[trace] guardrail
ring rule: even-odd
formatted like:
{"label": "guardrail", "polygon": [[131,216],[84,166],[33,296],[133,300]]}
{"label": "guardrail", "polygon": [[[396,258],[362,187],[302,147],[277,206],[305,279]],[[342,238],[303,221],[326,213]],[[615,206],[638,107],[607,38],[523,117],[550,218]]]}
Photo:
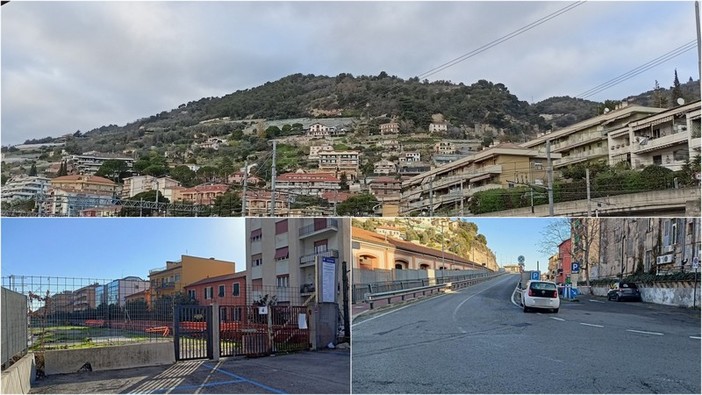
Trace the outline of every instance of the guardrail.
{"label": "guardrail", "polygon": [[504,273],[498,273],[493,275],[443,283],[435,285],[417,287],[413,288],[373,293],[366,293],[364,296],[364,301],[369,303],[369,309],[374,309],[374,302],[380,300],[387,298],[388,305],[392,303],[392,298],[400,297],[403,302],[406,296],[411,295],[415,299],[420,292],[422,296],[426,296],[427,291],[432,295],[435,291],[438,293],[444,292],[448,290],[454,290],[471,286],[502,275]]}

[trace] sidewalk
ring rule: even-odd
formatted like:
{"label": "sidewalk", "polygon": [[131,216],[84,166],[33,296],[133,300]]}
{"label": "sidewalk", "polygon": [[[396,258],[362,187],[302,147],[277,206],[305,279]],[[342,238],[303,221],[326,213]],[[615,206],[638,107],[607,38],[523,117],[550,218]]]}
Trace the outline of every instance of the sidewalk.
{"label": "sidewalk", "polygon": [[39,380],[34,383],[29,393],[74,394],[111,393],[226,393],[230,394],[245,393],[337,393],[348,394],[350,390],[350,350],[346,349],[301,352],[257,358],[223,358],[218,361],[204,360],[181,361],[171,365],[92,372],[52,375]]}

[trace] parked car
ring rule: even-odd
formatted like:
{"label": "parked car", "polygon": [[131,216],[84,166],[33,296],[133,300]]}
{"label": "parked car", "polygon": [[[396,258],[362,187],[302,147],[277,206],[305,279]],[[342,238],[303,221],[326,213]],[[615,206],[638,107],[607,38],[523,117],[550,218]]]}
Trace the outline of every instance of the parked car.
{"label": "parked car", "polygon": [[618,301],[627,300],[642,301],[639,289],[634,282],[615,282],[612,286],[608,292],[607,296],[608,300],[614,300]]}
{"label": "parked car", "polygon": [[537,280],[531,280],[527,282],[525,289],[522,292],[522,297],[521,299],[524,312],[528,312],[531,309],[543,309],[550,310],[556,313],[559,311],[560,301],[556,284],[554,282]]}

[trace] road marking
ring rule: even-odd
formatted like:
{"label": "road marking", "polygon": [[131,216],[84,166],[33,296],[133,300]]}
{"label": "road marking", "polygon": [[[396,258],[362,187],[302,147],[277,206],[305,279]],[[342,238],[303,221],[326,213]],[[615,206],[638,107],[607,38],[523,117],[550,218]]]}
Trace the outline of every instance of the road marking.
{"label": "road marking", "polygon": [[459,326],[458,329],[462,332],[460,333],[466,334],[467,332],[466,330]]}
{"label": "road marking", "polygon": [[589,299],[590,302],[598,303],[602,303],[603,304],[607,302],[597,300]]}
{"label": "road marking", "polygon": [[[473,297],[476,296],[481,293],[498,285],[500,285],[506,281],[499,281],[491,286],[471,295],[461,302],[454,310],[452,316],[455,323],[457,320],[457,312],[464,303],[465,303]],[[511,279],[508,277],[506,277],[506,279]]]}
{"label": "road marking", "polygon": [[555,317],[548,317],[551,319],[559,321],[564,321],[566,320],[561,318]]}
{"label": "road marking", "polygon": [[[420,303],[423,303],[430,300],[432,300],[437,296],[431,297],[431,296],[423,300],[420,300],[392,310],[385,313],[380,314],[372,316],[369,318],[359,322],[351,325],[351,328],[364,323],[384,316],[401,310],[409,307],[414,306]],[[441,294],[436,294],[439,295]]]}
{"label": "road marking", "polygon": [[643,331],[627,329],[626,331],[638,333],[645,334],[656,335],[661,336],[665,335],[663,333],[655,332]]}
{"label": "road marking", "polygon": [[605,326],[594,324],[585,323],[581,323],[579,324],[587,326],[603,328]]}
{"label": "road marking", "polygon": [[702,338],[697,336],[688,336],[692,339],[695,339],[702,340]]}
{"label": "road marking", "polygon": [[228,371],[218,367],[222,363],[218,363],[217,366],[202,365],[208,367],[217,372],[231,377],[240,381],[246,382],[273,393],[280,394],[286,394],[286,392],[282,390],[271,387],[259,382],[240,376]]}

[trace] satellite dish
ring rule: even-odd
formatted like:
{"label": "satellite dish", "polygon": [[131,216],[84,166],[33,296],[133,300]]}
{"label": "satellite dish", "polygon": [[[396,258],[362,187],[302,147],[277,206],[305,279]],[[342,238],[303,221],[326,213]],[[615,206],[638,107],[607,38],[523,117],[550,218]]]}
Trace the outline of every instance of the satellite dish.
{"label": "satellite dish", "polygon": [[605,108],[604,110],[604,114],[606,114],[611,111],[610,110],[609,108]]}
{"label": "satellite dish", "polygon": [[683,105],[685,104],[685,100],[682,98],[678,98],[676,101],[678,105]]}

